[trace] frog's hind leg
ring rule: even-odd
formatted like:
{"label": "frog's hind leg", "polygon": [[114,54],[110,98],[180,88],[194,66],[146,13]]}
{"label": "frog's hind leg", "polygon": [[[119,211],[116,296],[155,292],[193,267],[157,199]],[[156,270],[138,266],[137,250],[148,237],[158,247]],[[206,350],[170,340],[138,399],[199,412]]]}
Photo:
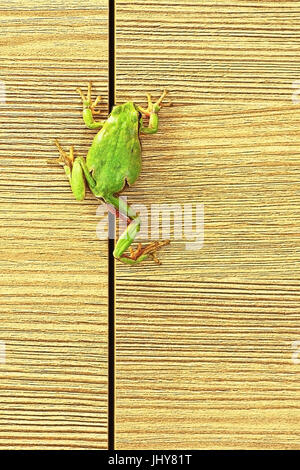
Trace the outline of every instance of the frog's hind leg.
{"label": "frog's hind leg", "polygon": [[84,199],[85,195],[85,182],[86,180],[91,189],[95,186],[94,180],[88,170],[86,166],[85,162],[83,158],[79,157],[74,158],[74,148],[72,145],[70,148],[69,153],[65,152],[58,141],[59,140],[55,140],[54,143],[58,150],[60,155],[56,162],[63,166],[65,172],[69,180],[72,191],[76,199],[80,201]]}
{"label": "frog's hind leg", "polygon": [[[125,203],[123,199],[112,196],[105,197],[106,202],[111,204],[121,213],[130,219],[131,219],[131,222],[118,240],[115,249],[113,253],[114,257],[127,264],[133,265],[141,262],[151,257],[156,263],[161,264],[155,253],[162,247],[166,245],[170,242],[169,240],[153,242],[143,247],[140,242],[135,250],[131,246],[140,230],[141,221],[139,216]],[[128,248],[129,254],[125,253]]]}
{"label": "frog's hind leg", "polygon": [[170,240],[166,240],[162,241],[158,241],[152,242],[147,245],[143,247],[141,243],[139,243],[135,251],[132,247],[129,247],[130,256],[123,254],[123,259],[121,259],[124,263],[131,264],[138,263],[150,257],[158,264],[160,265],[161,263],[157,256],[157,251],[164,246],[170,243]]}

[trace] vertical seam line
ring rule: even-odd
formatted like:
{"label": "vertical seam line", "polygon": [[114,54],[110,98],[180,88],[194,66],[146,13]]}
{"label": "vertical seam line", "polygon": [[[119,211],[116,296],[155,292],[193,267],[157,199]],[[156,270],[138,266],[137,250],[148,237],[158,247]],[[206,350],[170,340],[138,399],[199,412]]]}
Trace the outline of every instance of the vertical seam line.
{"label": "vertical seam line", "polygon": [[[113,254],[115,243],[114,237],[115,231],[115,216],[109,212],[108,215],[108,267],[108,450],[115,450],[115,260]],[[109,111],[110,113],[115,103],[115,0],[108,0],[108,24],[108,97]]]}

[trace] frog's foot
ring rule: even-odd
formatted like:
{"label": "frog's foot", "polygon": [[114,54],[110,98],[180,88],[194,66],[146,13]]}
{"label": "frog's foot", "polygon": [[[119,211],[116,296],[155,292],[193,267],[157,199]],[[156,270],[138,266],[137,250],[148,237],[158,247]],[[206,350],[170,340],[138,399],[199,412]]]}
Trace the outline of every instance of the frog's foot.
{"label": "frog's foot", "polygon": [[[141,107],[138,107],[139,111],[143,114],[150,117],[151,113],[157,113],[160,109],[162,105],[162,102],[165,97],[168,93],[167,89],[164,89],[162,94],[159,99],[155,102],[153,104],[151,95],[148,92],[147,95],[148,105],[146,109]],[[168,102],[170,103],[165,104],[165,106],[171,106],[172,102]]]}
{"label": "frog's foot", "polygon": [[101,100],[101,96],[97,96],[97,98],[92,102],[91,96],[92,82],[90,81],[88,85],[88,92],[86,97],[80,88],[75,89],[77,90],[80,95],[82,100],[84,109],[88,109],[87,108],[91,109],[93,115],[95,115],[100,114],[100,110],[95,110],[96,107]]}
{"label": "frog's foot", "polygon": [[165,240],[161,242],[159,241],[152,242],[144,247],[143,248],[141,243],[139,243],[137,248],[133,251],[132,247],[129,247],[130,255],[128,258],[134,261],[136,261],[141,257],[145,258],[145,255],[150,256],[151,256],[154,261],[158,264],[161,264],[160,260],[157,257],[157,256],[156,252],[164,246],[170,243],[170,240]]}
{"label": "frog's foot", "polygon": [[65,152],[57,139],[56,140],[55,138],[54,143],[57,148],[59,152],[60,156],[59,158],[55,160],[55,163],[58,163],[62,165],[63,166],[68,166],[71,170],[73,165],[74,159],[74,147],[72,146],[70,147],[69,154],[66,152]]}

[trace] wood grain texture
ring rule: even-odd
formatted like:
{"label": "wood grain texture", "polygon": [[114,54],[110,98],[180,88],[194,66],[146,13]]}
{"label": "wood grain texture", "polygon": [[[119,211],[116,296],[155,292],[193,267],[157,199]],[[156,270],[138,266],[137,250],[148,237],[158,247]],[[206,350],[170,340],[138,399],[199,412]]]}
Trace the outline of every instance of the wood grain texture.
{"label": "wood grain texture", "polygon": [[201,251],[186,251],[184,241],[174,241],[161,255],[162,267],[149,263],[133,268],[117,264],[116,288],[117,352],[116,445],[118,449],[232,449],[299,449],[300,399],[299,382],[300,366],[292,362],[292,341],[300,341],[299,322],[299,149],[300,105],[292,102],[293,82],[300,79],[300,2],[250,1],[167,1],[117,0],[117,103],[131,98],[140,104],[145,104],[145,91],[151,91],[156,97],[164,86],[168,87],[174,106],[161,111],[160,131],[157,135],[143,137],[143,170],[140,180],[127,193],[129,203],[169,203],[203,202],[205,207],[205,243]]}
{"label": "wood grain texture", "polygon": [[73,197],[61,167],[47,164],[47,159],[57,158],[57,152],[52,142],[57,137],[67,149],[72,143],[79,154],[85,155],[94,133],[85,129],[81,116],[82,106],[75,86],[86,86],[89,79],[94,79],[96,91],[103,95],[103,117],[107,111],[107,0],[61,1],[22,1],[2,1],[0,6],[1,80],[6,89],[6,102],[1,104],[1,136],[0,143],[1,163],[0,202],[1,224],[0,235],[1,291],[0,340],[6,343],[6,364],[0,364],[0,449],[98,449],[107,447],[107,243],[98,241],[95,230],[98,220],[95,213],[98,204],[90,194],[83,203],[77,203]]}

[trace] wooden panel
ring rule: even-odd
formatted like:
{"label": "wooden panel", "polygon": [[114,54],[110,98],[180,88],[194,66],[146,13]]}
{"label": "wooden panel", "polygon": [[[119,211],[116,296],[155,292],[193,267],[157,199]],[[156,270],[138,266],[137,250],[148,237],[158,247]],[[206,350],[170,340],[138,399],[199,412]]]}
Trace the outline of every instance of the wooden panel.
{"label": "wooden panel", "polygon": [[128,201],[146,204],[149,210],[151,203],[205,203],[205,241],[202,250],[188,252],[184,240],[173,241],[161,255],[162,267],[149,262],[137,267],[128,267],[117,263],[117,360],[116,445],[118,449],[160,449],[213,448],[275,449],[299,447],[300,402],[299,381],[300,367],[292,358],[292,341],[299,341],[299,192],[300,104],[292,102],[293,82],[300,79],[300,2],[246,1],[169,1],[117,0],[117,103],[132,98],[139,104],[145,104],[145,91],[151,91],[156,97],[165,85],[169,90],[174,106],[162,109],[159,134],[143,137],[143,172],[137,184],[127,192]]}
{"label": "wooden panel", "polygon": [[82,105],[75,89],[77,85],[86,86],[89,79],[94,79],[96,90],[104,96],[103,117],[107,111],[107,0],[64,1],[19,1],[1,1],[0,11],[1,71],[1,85],[6,87],[6,102],[1,104],[1,230],[1,317],[0,340],[6,343],[6,364],[0,364],[0,449],[74,449],[107,448],[107,243],[97,240],[95,229],[98,219],[95,213],[98,204],[90,194],[82,204],[75,201],[61,167],[47,164],[47,159],[57,158],[57,152],[52,142],[57,137],[66,148],[73,143],[78,153],[85,155],[94,132],[85,129],[81,116]]}

